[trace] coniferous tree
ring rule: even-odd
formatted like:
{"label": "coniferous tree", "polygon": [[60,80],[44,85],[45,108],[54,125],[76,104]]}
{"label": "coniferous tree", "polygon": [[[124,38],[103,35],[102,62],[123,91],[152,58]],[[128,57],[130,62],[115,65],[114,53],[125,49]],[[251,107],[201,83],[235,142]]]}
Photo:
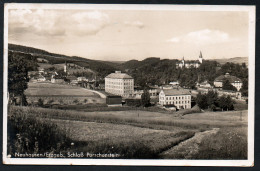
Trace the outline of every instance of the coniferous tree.
{"label": "coniferous tree", "polygon": [[145,87],[144,92],[141,96],[141,100],[142,106],[146,107],[150,106],[150,96],[149,92],[147,88],[146,89]]}

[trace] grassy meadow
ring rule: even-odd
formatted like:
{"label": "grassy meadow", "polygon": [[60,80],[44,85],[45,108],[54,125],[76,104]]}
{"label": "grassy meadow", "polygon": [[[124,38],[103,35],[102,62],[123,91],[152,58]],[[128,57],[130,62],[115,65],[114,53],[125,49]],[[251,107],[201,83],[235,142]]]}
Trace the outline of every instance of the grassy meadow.
{"label": "grassy meadow", "polygon": [[[68,110],[52,109],[28,107],[9,106],[8,120],[11,124],[7,131],[12,132],[13,137],[9,137],[9,152],[11,155],[17,150],[24,151],[35,148],[35,143],[37,142],[39,150],[53,152],[61,151],[66,152],[71,151],[75,152],[108,153],[115,153],[119,154],[119,158],[133,158],[140,159],[153,158],[176,159],[247,159],[247,111],[212,112],[196,113],[177,117],[172,114],[140,110],[91,112]],[[45,146],[41,139],[43,132],[48,132],[53,139],[51,145]],[[19,123],[24,124],[28,122],[32,125],[30,129],[24,129],[27,131],[22,131]],[[196,144],[196,150],[191,153],[189,152],[185,153],[188,149]],[[26,147],[26,140],[33,140]],[[39,123],[46,126],[38,127]],[[21,145],[19,146],[19,140]]]}
{"label": "grassy meadow", "polygon": [[54,104],[63,106],[72,105],[85,104],[83,105],[90,104],[105,104],[105,99],[100,97],[99,94],[96,93],[90,90],[76,86],[74,86],[66,84],[62,84],[42,83],[37,83],[29,82],[28,85],[28,89],[26,89],[25,94],[29,105],[37,105],[40,99],[44,103],[42,104],[46,104],[50,105]]}
{"label": "grassy meadow", "polygon": [[75,86],[68,85],[64,84],[60,84],[44,83],[35,83],[29,82],[28,84],[28,88],[25,92],[25,94],[31,96],[29,95],[46,96],[60,95],[69,96],[86,96],[99,97],[97,94],[90,91],[86,89]]}

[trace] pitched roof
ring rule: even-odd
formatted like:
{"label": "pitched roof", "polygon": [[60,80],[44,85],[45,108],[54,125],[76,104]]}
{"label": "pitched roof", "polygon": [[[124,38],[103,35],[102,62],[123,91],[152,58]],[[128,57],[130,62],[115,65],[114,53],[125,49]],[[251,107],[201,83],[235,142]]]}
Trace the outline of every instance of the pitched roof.
{"label": "pitched roof", "polygon": [[166,96],[182,95],[190,95],[191,94],[189,90],[183,89],[164,89],[160,91],[163,91]]}
{"label": "pitched roof", "polygon": [[121,79],[132,79],[132,77],[127,74],[123,73],[112,73],[107,76],[105,77],[108,78]]}
{"label": "pitched roof", "polygon": [[224,75],[222,75],[218,77],[213,81],[217,82],[221,82],[225,80],[225,79],[229,80],[230,83],[238,82],[242,82],[241,79],[238,78],[234,76],[232,76],[227,73]]}

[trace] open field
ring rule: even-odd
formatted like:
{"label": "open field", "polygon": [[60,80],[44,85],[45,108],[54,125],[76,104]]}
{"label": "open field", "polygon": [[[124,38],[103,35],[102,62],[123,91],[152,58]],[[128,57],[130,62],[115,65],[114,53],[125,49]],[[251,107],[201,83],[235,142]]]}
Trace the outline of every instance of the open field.
{"label": "open field", "polygon": [[28,83],[28,88],[25,92],[26,95],[39,95],[39,96],[43,95],[50,96],[55,95],[74,96],[89,96],[98,97],[98,95],[86,89],[75,86],[68,85],[64,84],[65,85],[61,84],[41,83],[30,83],[32,82]]}
{"label": "open field", "polygon": [[[222,112],[216,112],[198,113],[186,115],[179,117],[175,117],[171,114],[155,112],[134,110],[135,111],[118,111],[96,112],[87,112],[40,108],[22,107],[18,107],[12,106],[9,111],[9,115],[15,116],[20,113],[25,114],[28,118],[32,117],[47,124],[54,124],[60,132],[59,134],[68,137],[68,141],[75,145],[70,147],[70,151],[79,152],[104,153],[116,153],[120,155],[120,158],[168,158],[185,159],[183,158],[193,159],[197,158],[204,159],[231,159],[229,158],[240,159],[247,158],[247,111],[237,112],[238,111]],[[238,139],[242,140],[237,144]],[[209,156],[213,151],[214,155]],[[194,149],[192,153],[189,149]]]}
{"label": "open field", "polygon": [[30,105],[31,104],[37,104],[40,98],[43,102],[44,104],[48,103],[63,104],[69,105],[67,104],[104,104],[105,100],[103,96],[101,98],[99,94],[94,92],[94,91],[79,87],[65,84],[40,83],[35,83],[29,82],[28,85],[28,89],[26,89],[25,94]]}

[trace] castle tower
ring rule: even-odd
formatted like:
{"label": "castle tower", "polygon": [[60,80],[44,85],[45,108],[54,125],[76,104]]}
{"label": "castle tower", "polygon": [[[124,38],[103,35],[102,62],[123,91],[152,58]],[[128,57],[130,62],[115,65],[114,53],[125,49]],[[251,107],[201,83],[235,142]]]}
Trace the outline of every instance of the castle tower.
{"label": "castle tower", "polygon": [[200,64],[203,62],[203,57],[201,52],[200,50],[199,60]]}
{"label": "castle tower", "polygon": [[64,71],[67,75],[67,62],[65,60]]}

